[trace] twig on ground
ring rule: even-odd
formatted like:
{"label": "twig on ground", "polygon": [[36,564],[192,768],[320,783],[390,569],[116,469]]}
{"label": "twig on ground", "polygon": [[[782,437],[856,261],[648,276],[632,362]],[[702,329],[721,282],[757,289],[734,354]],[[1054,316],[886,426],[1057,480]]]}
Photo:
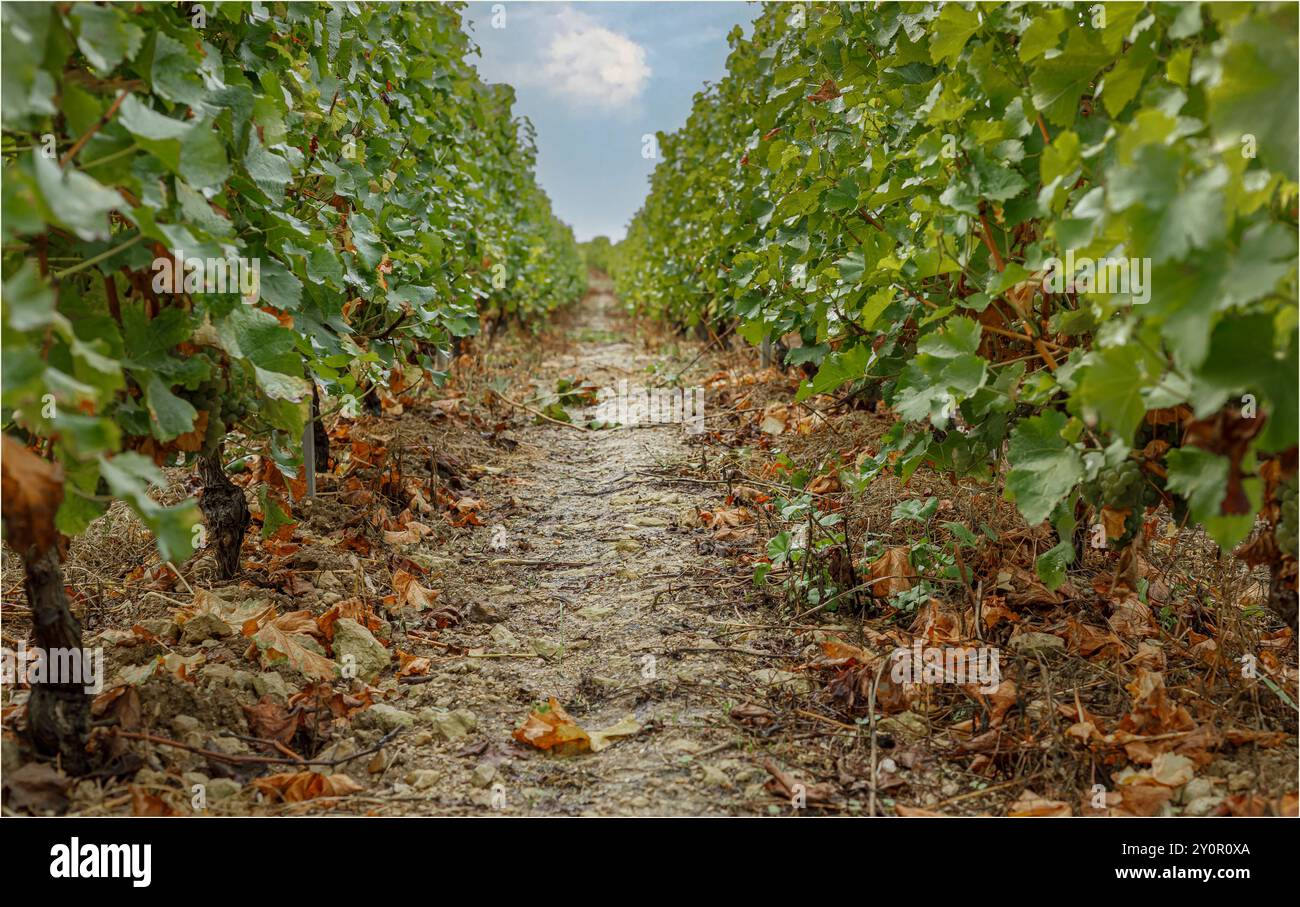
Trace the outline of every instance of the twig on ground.
{"label": "twig on ground", "polygon": [[533,407],[520,403],[509,398],[494,389],[488,388],[492,393],[504,402],[513,407],[527,411],[548,422],[589,434],[592,430],[585,426],[576,423],[559,420],[549,416]]}
{"label": "twig on ground", "polygon": [[126,731],[116,728],[109,729],[112,734],[123,738],[152,743],[156,745],[181,749],[198,754],[212,760],[234,764],[270,764],[315,765],[334,767],[344,764],[362,756],[372,754],[380,750],[404,729],[399,727],[384,736],[374,746],[351,755],[332,760],[304,759],[281,757],[246,755],[233,755],[210,750],[147,733]]}

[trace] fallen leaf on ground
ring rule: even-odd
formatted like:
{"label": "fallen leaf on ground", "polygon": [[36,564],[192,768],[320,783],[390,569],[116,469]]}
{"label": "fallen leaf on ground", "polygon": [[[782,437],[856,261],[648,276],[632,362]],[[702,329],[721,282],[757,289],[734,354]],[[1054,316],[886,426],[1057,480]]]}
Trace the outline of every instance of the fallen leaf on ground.
{"label": "fallen leaf on ground", "polygon": [[131,730],[141,725],[142,706],[138,690],[134,686],[122,685],[104,691],[96,697],[92,704],[92,716],[96,718],[106,718],[115,719],[119,728],[126,730]]}
{"label": "fallen leaf on ground", "polygon": [[1068,817],[1072,815],[1071,807],[1066,802],[1051,800],[1040,796],[1027,788],[1009,808],[1007,815],[1011,817]]}
{"label": "fallen leaf on ground", "polygon": [[710,528],[733,528],[738,527],[753,520],[753,514],[744,507],[730,509],[720,508],[713,511],[700,511],[699,515],[702,522]]}
{"label": "fallen leaf on ground", "polygon": [[1158,783],[1167,787],[1180,787],[1191,781],[1195,774],[1195,765],[1192,760],[1184,756],[1172,753],[1162,753],[1154,758],[1151,765],[1151,777]]}
{"label": "fallen leaf on ground", "polygon": [[903,817],[934,818],[947,818],[950,817],[941,812],[926,809],[918,807],[912,807],[900,804],[895,804],[895,811],[896,815]]}
{"label": "fallen leaf on ground", "polygon": [[824,657],[816,663],[815,667],[844,667],[856,664],[874,664],[878,663],[878,658],[862,648],[850,644],[837,639],[831,639],[820,642]]}
{"label": "fallen leaf on ground", "polygon": [[202,652],[187,657],[174,652],[164,656],[160,655],[139,665],[121,669],[118,675],[125,683],[138,686],[155,676],[160,672],[168,673],[182,681],[195,682],[197,669],[206,661]]}
{"label": "fallen leaf on ground", "polygon": [[778,435],[786,430],[789,417],[789,411],[787,407],[778,403],[774,403],[766,407],[759,422],[759,430],[765,434]]}
{"label": "fallen leaf on ground", "polygon": [[759,728],[768,726],[775,722],[777,716],[775,712],[763,706],[753,703],[742,703],[733,707],[729,713],[731,718],[739,723]]}
{"label": "fallen leaf on ground", "polygon": [[393,586],[397,608],[410,607],[419,612],[431,607],[438,594],[436,590],[429,589],[420,585],[415,577],[403,570],[396,570],[393,576]]}
{"label": "fallen leaf on ground", "polygon": [[351,598],[336,603],[317,620],[318,625],[327,640],[332,642],[334,635],[334,625],[337,620],[344,618],[352,620],[362,625],[373,634],[380,635],[380,631],[387,626],[387,622],[378,616],[372,609],[359,599]]}
{"label": "fallen leaf on ground", "polygon": [[636,734],[643,726],[631,716],[627,716],[612,726],[589,733],[579,726],[565,711],[556,699],[551,697],[546,705],[533,710],[522,725],[514,731],[513,737],[520,742],[545,750],[550,750],[567,755],[584,752],[599,752],[607,748],[619,739]]}
{"label": "fallen leaf on ground", "polygon": [[267,665],[282,660],[287,660],[290,666],[310,679],[333,679],[337,673],[337,665],[331,660],[311,650],[306,644],[312,641],[310,636],[286,632],[273,621],[268,623],[255,633],[252,640]]}
{"label": "fallen leaf on ground", "polygon": [[899,546],[887,550],[884,554],[869,566],[869,577],[871,581],[868,586],[871,594],[879,598],[887,598],[906,591],[911,588],[911,580],[917,575],[910,564],[909,547]]}
{"label": "fallen leaf on ground", "polygon": [[566,754],[584,752],[590,750],[590,737],[564,710],[557,700],[551,697],[546,705],[533,710],[521,726],[513,732],[514,739],[537,748]]}
{"label": "fallen leaf on ground", "polygon": [[1170,788],[1156,784],[1137,784],[1122,787],[1120,791],[1123,809],[1138,816],[1153,816],[1160,812],[1163,806],[1173,798],[1173,792]]}
{"label": "fallen leaf on ground", "polygon": [[160,796],[148,792],[138,785],[131,785],[130,789],[132,816],[161,817],[174,817],[183,814]]}
{"label": "fallen leaf on ground", "polygon": [[3,780],[4,802],[10,809],[19,810],[47,811],[62,812],[68,805],[67,792],[72,780],[48,763],[30,762],[17,769],[4,772]]}
{"label": "fallen leaf on ground", "polygon": [[431,669],[431,658],[424,656],[417,656],[397,650],[400,666],[395,676],[399,677],[427,675]]}
{"label": "fallen leaf on ground", "polygon": [[430,527],[417,521],[412,520],[402,529],[398,531],[384,531],[384,541],[389,544],[398,545],[405,545],[416,544],[433,531]]}
{"label": "fallen leaf on ground", "polygon": [[300,714],[296,711],[292,714],[274,700],[270,694],[265,694],[255,706],[241,705],[253,736],[268,740],[274,740],[287,745],[296,732],[300,723]]}
{"label": "fallen leaf on ground", "polygon": [[619,739],[636,734],[642,729],[642,725],[629,715],[609,727],[589,733],[591,752],[599,752],[611,745]]}
{"label": "fallen leaf on ground", "polygon": [[832,803],[836,799],[837,789],[834,785],[827,783],[805,784],[792,775],[780,769],[770,760],[764,759],[761,765],[773,777],[765,786],[770,793],[791,801],[802,799],[803,803],[809,805],[824,805]]}
{"label": "fallen leaf on ground", "polygon": [[251,786],[268,797],[286,802],[300,802],[321,797],[345,796],[363,790],[361,786],[347,775],[336,772],[330,775],[325,775],[312,771],[278,773],[251,781]]}

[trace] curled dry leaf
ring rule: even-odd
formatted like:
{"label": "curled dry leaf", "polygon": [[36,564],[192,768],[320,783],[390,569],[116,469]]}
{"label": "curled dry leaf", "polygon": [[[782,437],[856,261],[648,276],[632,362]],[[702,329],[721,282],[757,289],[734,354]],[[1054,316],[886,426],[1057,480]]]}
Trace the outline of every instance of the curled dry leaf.
{"label": "curled dry leaf", "polygon": [[162,797],[147,791],[141,786],[131,785],[130,789],[132,816],[163,817],[173,817],[183,815],[181,811],[177,809]]}
{"label": "curled dry leaf", "polygon": [[118,675],[125,683],[138,686],[160,673],[169,673],[177,679],[189,682],[195,682],[197,669],[205,662],[203,653],[196,653],[187,657],[173,652],[166,655],[160,655],[137,666],[123,668]]}
{"label": "curled dry leaf", "polygon": [[788,407],[779,403],[773,403],[766,407],[759,421],[759,431],[771,435],[779,435],[785,431],[790,417]]}
{"label": "curled dry leaf", "polygon": [[426,656],[418,656],[397,650],[400,666],[396,673],[396,677],[427,675],[431,669],[431,659]]}
{"label": "curled dry leaf", "polygon": [[878,663],[878,657],[859,647],[849,644],[838,639],[831,639],[820,642],[824,657],[817,663],[816,667],[844,667],[861,664],[874,664]]}
{"label": "curled dry leaf", "polygon": [[773,777],[765,786],[768,791],[776,796],[792,801],[800,797],[807,805],[827,805],[833,803],[836,798],[837,790],[835,786],[829,783],[821,783],[805,784],[792,775],[782,770],[769,759],[764,759],[761,765]]}
{"label": "curled dry leaf", "polygon": [[1115,508],[1108,505],[1102,508],[1100,516],[1107,540],[1114,540],[1122,538],[1126,533],[1125,523],[1132,513],[1132,508]]}
{"label": "curled dry leaf", "polygon": [[894,809],[897,816],[904,817],[931,818],[947,818],[950,817],[941,812],[930,810],[924,808],[907,806],[902,804],[897,804]]}
{"label": "curled dry leaf", "polygon": [[6,541],[15,551],[24,552],[34,547],[38,553],[44,553],[58,538],[54,519],[63,499],[63,474],[60,465],[44,460],[5,434],[0,445],[3,456],[0,466],[0,498],[3,502],[3,516]]}
{"label": "curled dry leaf", "polygon": [[269,740],[274,740],[287,745],[297,732],[301,716],[297,710],[291,712],[276,702],[270,694],[265,694],[255,706],[241,705],[246,717],[248,725],[254,736]]}
{"label": "curled dry leaf", "polygon": [[431,607],[438,594],[437,591],[421,586],[414,576],[404,570],[398,569],[393,576],[393,585],[395,596],[394,610],[409,607],[417,611],[422,611]]}
{"label": "curled dry leaf", "polygon": [[763,728],[769,726],[775,722],[777,718],[776,713],[766,707],[753,703],[742,703],[733,707],[729,713],[731,718],[739,723],[757,728]]}
{"label": "curled dry leaf", "polygon": [[807,96],[808,101],[816,103],[825,102],[842,96],[834,80],[829,78],[822,83],[817,92]]}
{"label": "curled dry leaf", "polygon": [[337,675],[337,665],[331,660],[307,647],[315,641],[307,634],[290,632],[277,625],[277,621],[270,621],[253,635],[252,640],[265,665],[286,659],[289,665],[309,679],[320,680],[331,680]]}
{"label": "curled dry leaf", "polygon": [[321,797],[331,797],[346,796],[362,790],[362,786],[345,774],[336,772],[327,776],[313,771],[279,773],[256,779],[250,783],[254,788],[270,798],[290,802],[300,802]]}
{"label": "curled dry leaf", "polygon": [[514,731],[513,737],[520,742],[545,750],[567,755],[585,752],[600,752],[621,738],[635,734],[641,730],[642,725],[631,716],[627,716],[612,726],[588,733],[570,717],[556,699],[551,697],[546,704],[533,710],[522,725]]}
{"label": "curled dry leaf", "polygon": [[557,700],[551,697],[545,706],[538,707],[529,714],[522,725],[514,731],[512,736],[518,741],[545,750],[552,750],[563,755],[588,751],[590,747],[590,736],[567,714]]}
{"label": "curled dry leaf", "polygon": [[414,520],[408,521],[403,529],[395,531],[383,531],[384,540],[387,544],[396,545],[405,545],[416,544],[433,531],[431,527]]}
{"label": "curled dry leaf", "polygon": [[325,639],[332,642],[334,635],[334,623],[342,618],[350,619],[364,626],[373,634],[377,634],[388,624],[376,614],[373,609],[357,598],[350,598],[336,603],[316,621]]}
{"label": "curled dry leaf", "polygon": [[1008,817],[1070,817],[1072,813],[1071,807],[1065,802],[1052,800],[1038,795],[1030,789],[1026,789],[1009,808],[1007,813]]}
{"label": "curled dry leaf", "polygon": [[63,812],[69,804],[68,790],[73,782],[70,778],[51,764],[32,761],[12,770],[6,770],[3,776],[4,803],[8,809]]}
{"label": "curled dry leaf", "polygon": [[879,598],[887,598],[910,589],[916,574],[910,562],[909,549],[905,546],[898,546],[886,550],[884,554],[870,565],[868,573],[870,581],[868,587],[871,594]]}
{"label": "curled dry leaf", "polygon": [[837,492],[841,490],[840,482],[837,476],[833,474],[825,474],[813,478],[808,484],[804,490],[811,494],[827,494]]}

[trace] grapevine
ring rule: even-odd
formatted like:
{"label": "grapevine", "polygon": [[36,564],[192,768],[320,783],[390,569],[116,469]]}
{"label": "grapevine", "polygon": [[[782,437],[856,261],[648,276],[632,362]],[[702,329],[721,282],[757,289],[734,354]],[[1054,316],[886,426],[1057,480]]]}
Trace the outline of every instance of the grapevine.
{"label": "grapevine", "polygon": [[[357,399],[408,362],[433,371],[437,354],[478,331],[484,318],[532,320],[578,297],[586,284],[576,243],[533,178],[535,147],[531,126],[512,112],[513,90],[481,81],[469,60],[472,50],[456,4],[206,4],[6,4],[3,19],[3,399],[6,538],[28,563],[29,599],[70,643],[80,632],[66,609],[58,569],[58,538],[79,534],[117,498],[127,502],[153,534],[162,560],[181,564],[202,545],[194,500],[163,506],[152,497],[166,466],[199,466],[204,519],[222,577],[235,572],[248,515],[242,493],[225,477],[225,439],[233,432],[262,449],[290,477],[302,469],[303,432],[313,421],[312,398]],[[66,727],[33,728],[39,740],[62,740],[70,764],[83,758],[75,743],[85,728],[85,703],[75,695],[54,711],[69,713]],[[8,493],[39,478],[49,492],[36,500]],[[18,461],[24,446],[41,457]]]}
{"label": "grapevine", "polygon": [[662,153],[647,200],[613,255],[616,286],[634,310],[681,324],[732,323],[751,344],[801,334],[798,364],[814,372],[796,397],[870,388],[899,419],[881,455],[903,479],[924,465],[999,483],[1028,523],[1055,523],[1060,542],[1037,559],[1040,579],[1055,589],[1078,554],[1069,536],[1082,506],[1124,515],[1123,545],[1137,536],[1145,509],[1165,503],[1228,549],[1245,540],[1265,504],[1262,464],[1275,461],[1294,474],[1297,437],[1296,8],[1281,4],[1210,5],[920,4],[769,4],[747,37],[734,32],[726,76],[699,95],[684,129],[658,137]]}

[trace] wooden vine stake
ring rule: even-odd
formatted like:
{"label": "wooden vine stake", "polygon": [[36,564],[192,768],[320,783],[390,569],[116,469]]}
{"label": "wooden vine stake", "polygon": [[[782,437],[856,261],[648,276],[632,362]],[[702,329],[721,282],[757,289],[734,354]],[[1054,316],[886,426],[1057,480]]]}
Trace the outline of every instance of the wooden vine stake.
{"label": "wooden vine stake", "polygon": [[315,498],[316,492],[315,421],[309,419],[304,427],[302,442],[303,450],[303,460],[306,483],[306,498]]}

